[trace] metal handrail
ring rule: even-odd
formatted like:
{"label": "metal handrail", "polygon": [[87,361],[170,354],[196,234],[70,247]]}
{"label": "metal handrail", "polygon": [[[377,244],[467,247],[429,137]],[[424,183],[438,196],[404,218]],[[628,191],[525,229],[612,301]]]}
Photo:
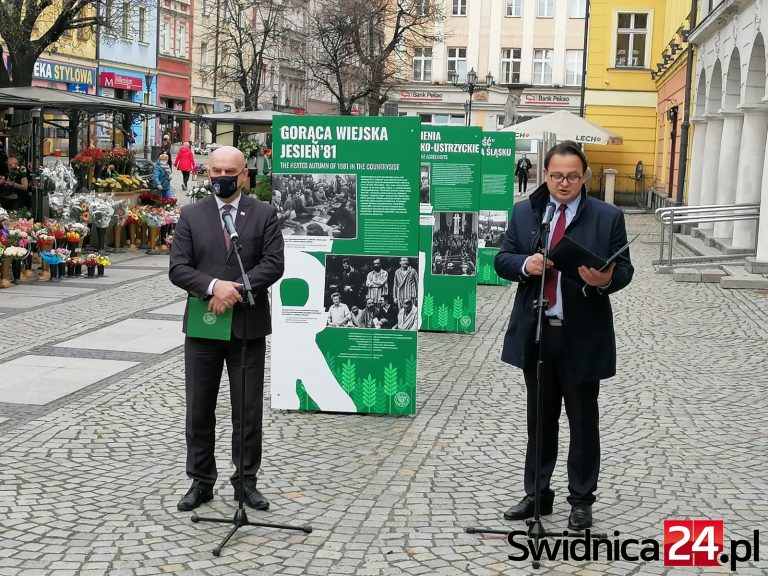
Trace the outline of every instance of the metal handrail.
{"label": "metal handrail", "polygon": [[735,221],[755,220],[759,221],[760,211],[760,204],[731,204],[725,205],[679,206],[658,208],[654,213],[661,226],[659,263],[663,261],[664,255],[665,233],[665,226],[669,226],[668,266],[672,267],[672,257],[674,241],[674,224],[701,223]]}

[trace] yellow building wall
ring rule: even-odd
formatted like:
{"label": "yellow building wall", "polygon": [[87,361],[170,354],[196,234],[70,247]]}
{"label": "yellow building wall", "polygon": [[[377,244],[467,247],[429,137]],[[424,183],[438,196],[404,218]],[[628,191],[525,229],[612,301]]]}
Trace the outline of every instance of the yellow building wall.
{"label": "yellow building wall", "polygon": [[[50,46],[47,51],[50,54],[61,54],[94,61],[96,57],[96,32],[90,29],[69,30],[55,43]],[[61,4],[60,0],[54,0],[53,4],[45,10],[37,21],[33,30],[33,38],[40,36],[49,29],[56,16],[60,11]],[[93,7],[86,9],[86,16],[95,14]]]}
{"label": "yellow building wall", "polygon": [[[616,169],[620,175],[626,174],[634,175],[637,162],[642,160],[646,174],[653,174],[657,141],[657,107],[656,86],[650,74],[668,40],[665,40],[667,25],[666,0],[591,0],[588,63],[585,102],[585,115],[590,121],[621,134],[623,138],[623,144],[610,146],[586,146],[585,151],[596,174],[605,168]],[[646,57],[639,68],[629,69],[615,68],[617,14],[621,12],[649,12],[649,41],[646,47]],[[681,0],[669,0],[670,4]]]}

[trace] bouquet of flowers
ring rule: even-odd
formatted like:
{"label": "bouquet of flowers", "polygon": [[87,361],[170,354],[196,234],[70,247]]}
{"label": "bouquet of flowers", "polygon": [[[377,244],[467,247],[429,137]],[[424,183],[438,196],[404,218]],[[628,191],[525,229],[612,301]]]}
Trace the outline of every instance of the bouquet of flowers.
{"label": "bouquet of flowers", "polygon": [[71,197],[71,201],[65,205],[65,214],[68,219],[86,224],[90,222],[92,218],[89,204],[90,200],[90,196],[83,194],[79,194]]}
{"label": "bouquet of flowers", "polygon": [[210,181],[206,180],[201,185],[193,186],[188,190],[186,196],[196,201],[201,199],[205,197],[211,193]]}
{"label": "bouquet of flowers", "polygon": [[159,227],[164,224],[165,212],[162,208],[154,207],[144,209],[143,213],[145,218],[145,221],[148,227]]}
{"label": "bouquet of flowers", "polygon": [[86,167],[100,165],[104,164],[106,160],[103,152],[99,148],[93,147],[89,147],[84,149],[72,159],[71,164],[77,167]]}
{"label": "bouquet of flowers", "polygon": [[207,166],[200,164],[195,163],[193,167],[192,174],[197,175],[195,176],[205,175],[207,172]]}
{"label": "bouquet of flowers", "polygon": [[112,206],[113,210],[112,223],[121,226],[126,225],[129,213],[128,208],[128,200],[121,200],[113,202]]}
{"label": "bouquet of flowers", "polygon": [[18,246],[10,246],[5,248],[3,254],[3,258],[19,259],[23,259],[27,257],[30,251],[27,248]]}
{"label": "bouquet of flowers", "polygon": [[98,256],[96,259],[96,264],[100,266],[109,266],[112,264],[111,263],[110,259],[106,256]]}
{"label": "bouquet of flowers", "polygon": [[8,213],[4,208],[0,207],[0,226],[5,220],[9,219]]}
{"label": "bouquet of flowers", "polygon": [[162,198],[160,201],[160,205],[167,208],[168,207],[172,207],[176,205],[177,203],[177,199],[175,198]]}
{"label": "bouquet of flowers", "polygon": [[82,256],[83,265],[84,264],[88,267],[92,267],[98,264],[99,255],[95,253],[90,253]]}
{"label": "bouquet of flowers", "polygon": [[81,236],[78,232],[74,231],[70,231],[66,233],[65,238],[68,243],[75,244],[79,243]]}
{"label": "bouquet of flowers", "polygon": [[67,253],[67,257],[63,257],[62,249],[58,249],[54,250],[50,250],[39,253],[44,262],[50,265],[57,265],[67,260],[69,256],[69,250],[63,250]]}
{"label": "bouquet of flowers", "polygon": [[138,201],[140,205],[145,206],[155,206],[159,204],[161,198],[160,195],[153,193],[144,193],[138,196]]}
{"label": "bouquet of flowers", "polygon": [[263,148],[263,144],[257,140],[253,140],[247,135],[242,135],[239,140],[237,148],[243,153],[246,158],[253,157],[257,156]]}
{"label": "bouquet of flowers", "polygon": [[68,224],[67,229],[68,231],[77,233],[82,237],[87,236],[89,232],[89,228],[87,224],[76,222]]}
{"label": "bouquet of flowers", "polygon": [[173,225],[177,224],[180,216],[180,210],[166,210],[164,214],[164,222],[163,220],[164,225]]}
{"label": "bouquet of flowers", "polygon": [[93,196],[89,200],[89,204],[91,219],[97,228],[105,228],[109,226],[114,212],[111,199]]}

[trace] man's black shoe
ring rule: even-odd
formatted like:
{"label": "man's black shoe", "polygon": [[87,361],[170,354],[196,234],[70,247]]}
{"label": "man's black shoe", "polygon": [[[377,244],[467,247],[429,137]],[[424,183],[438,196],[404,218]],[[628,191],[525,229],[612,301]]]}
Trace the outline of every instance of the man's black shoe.
{"label": "man's black shoe", "polygon": [[[534,517],[535,507],[534,495],[526,495],[519,503],[509,508],[504,514],[504,520],[519,520]],[[542,495],[540,503],[540,516],[548,515],[552,513],[554,496],[550,496]]]}
{"label": "man's black shoe", "polygon": [[182,499],[177,503],[177,509],[181,511],[190,511],[213,499],[213,491],[211,487],[199,485],[193,485]]}
{"label": "man's black shoe", "polygon": [[581,531],[592,526],[592,509],[590,505],[584,505],[578,504],[573,506],[569,517],[568,526],[569,530]]}
{"label": "man's black shoe", "polygon": [[[250,507],[257,510],[269,510],[270,504],[266,497],[253,485],[246,484],[245,487],[243,497],[243,502]],[[240,496],[240,490],[235,486],[234,499],[239,502]]]}

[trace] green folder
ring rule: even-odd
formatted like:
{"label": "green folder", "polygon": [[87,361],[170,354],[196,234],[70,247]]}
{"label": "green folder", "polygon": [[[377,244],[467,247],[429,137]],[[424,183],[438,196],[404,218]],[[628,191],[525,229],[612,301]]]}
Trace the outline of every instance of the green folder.
{"label": "green folder", "polygon": [[230,340],[231,335],[232,317],[233,308],[229,308],[223,313],[219,315],[209,312],[207,302],[191,296],[188,300],[187,336],[201,338],[221,340]]}

